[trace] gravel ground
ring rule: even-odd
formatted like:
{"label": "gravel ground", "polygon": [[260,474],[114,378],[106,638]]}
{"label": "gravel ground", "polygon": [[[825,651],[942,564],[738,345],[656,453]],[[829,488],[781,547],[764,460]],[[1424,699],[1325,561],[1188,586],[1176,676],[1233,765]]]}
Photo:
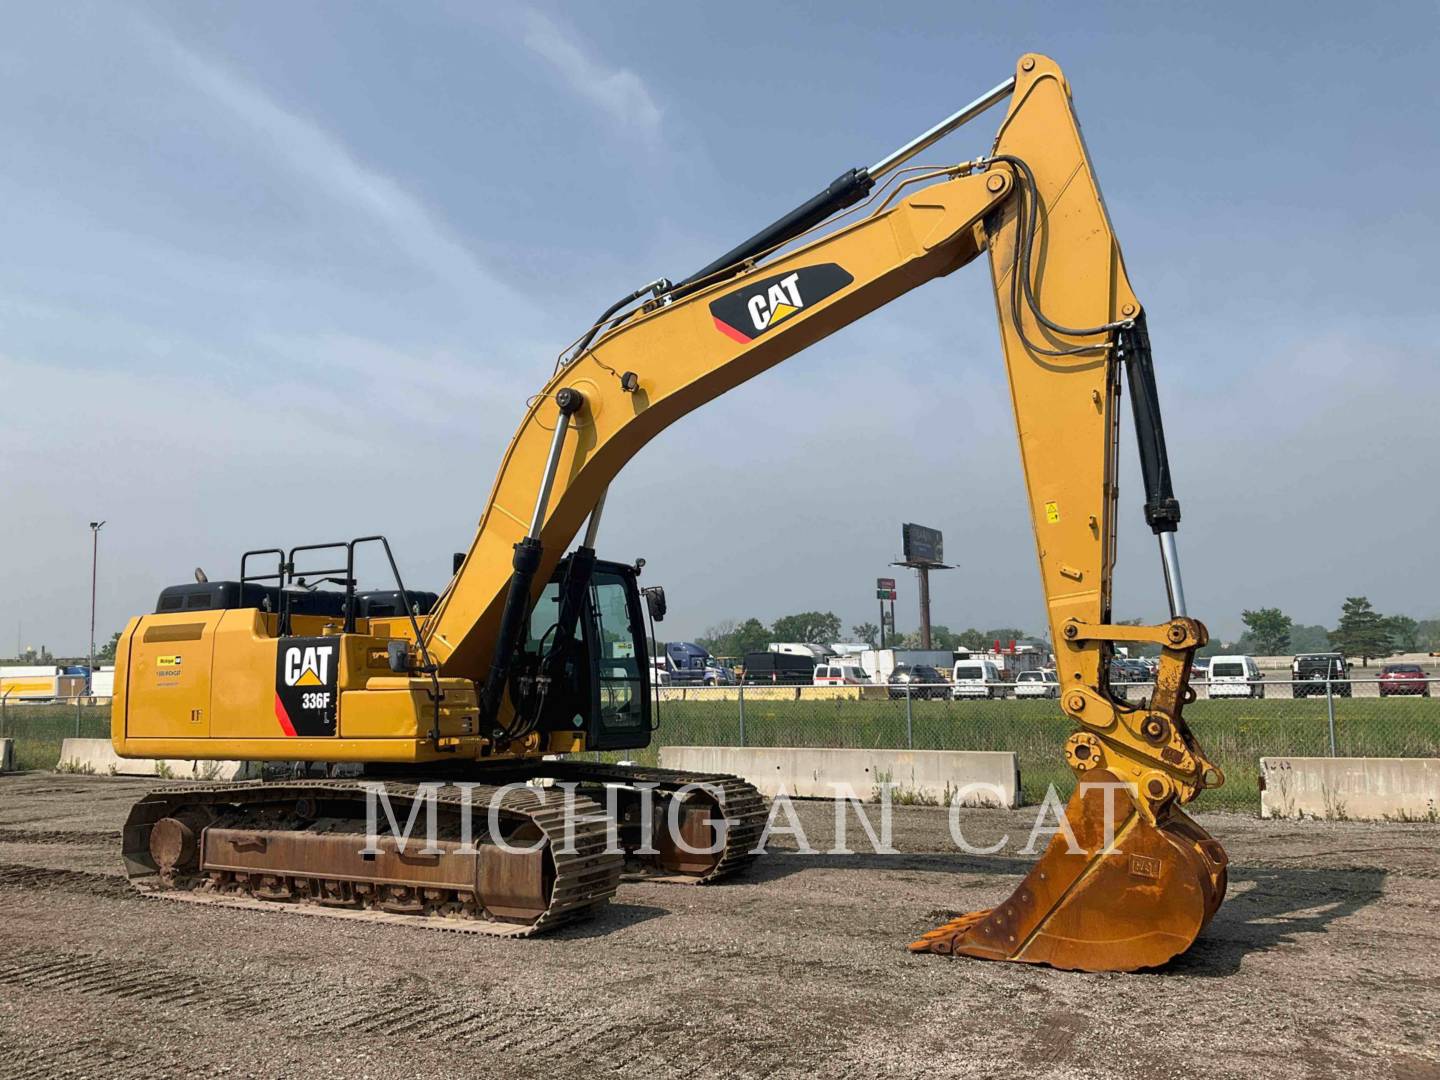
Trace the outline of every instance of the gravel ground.
{"label": "gravel ground", "polygon": [[[1217,813],[1199,818],[1229,849],[1233,862],[1230,898],[1194,949],[1159,974],[1090,975],[906,954],[903,944],[951,914],[1003,900],[1025,868],[1025,857],[966,857],[952,850],[943,810],[897,807],[894,855],[808,856],[774,850],[745,879],[714,888],[627,883],[604,915],[551,936],[521,941],[177,904],[134,896],[118,874],[118,828],[145,781],[35,773],[0,777],[0,1076],[541,1077],[973,1077],[1440,1077],[1440,825],[1274,822]],[[980,842],[1028,833],[1034,812],[965,811],[966,836]],[[830,805],[800,804],[800,816],[816,846],[829,846]]]}

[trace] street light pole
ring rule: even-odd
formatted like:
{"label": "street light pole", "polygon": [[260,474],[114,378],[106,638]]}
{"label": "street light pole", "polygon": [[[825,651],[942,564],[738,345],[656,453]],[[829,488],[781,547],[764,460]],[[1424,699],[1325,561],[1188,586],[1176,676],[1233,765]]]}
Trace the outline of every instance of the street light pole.
{"label": "street light pole", "polygon": [[100,529],[107,523],[102,520],[97,522],[93,521],[89,523],[92,533],[92,578],[90,628],[89,663],[89,673],[87,681],[89,687],[93,687],[93,678],[95,666],[96,587],[97,583],[98,553],[98,536]]}

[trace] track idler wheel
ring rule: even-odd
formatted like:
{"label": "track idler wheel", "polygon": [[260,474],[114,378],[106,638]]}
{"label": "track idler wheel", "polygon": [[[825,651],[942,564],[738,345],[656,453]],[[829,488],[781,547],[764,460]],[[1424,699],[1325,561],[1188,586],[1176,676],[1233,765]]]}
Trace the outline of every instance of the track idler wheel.
{"label": "track idler wheel", "polygon": [[197,808],[191,808],[160,819],[151,828],[148,841],[148,850],[162,879],[172,886],[178,877],[196,872],[198,868],[199,838],[211,820],[211,815]]}
{"label": "track idler wheel", "polygon": [[[1153,826],[1139,813],[1128,786],[1110,787],[1111,811],[1106,813],[1107,786],[1119,782],[1105,769],[1087,773],[1066,807],[1065,816],[1075,840],[1074,849],[1062,829],[1011,897],[997,908],[966,914],[928,933],[909,946],[912,951],[1050,965],[1065,970],[1128,971],[1159,966],[1187,949],[1221,904],[1225,893],[1227,856],[1220,844],[1173,804],[1164,808]],[[1112,842],[1106,847],[1106,816],[1111,818]]]}

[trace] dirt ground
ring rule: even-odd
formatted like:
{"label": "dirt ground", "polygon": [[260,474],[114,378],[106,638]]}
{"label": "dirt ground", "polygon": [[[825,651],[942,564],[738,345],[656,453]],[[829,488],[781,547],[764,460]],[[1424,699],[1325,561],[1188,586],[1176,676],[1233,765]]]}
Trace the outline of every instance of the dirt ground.
{"label": "dirt ground", "polygon": [[[1199,818],[1231,851],[1231,896],[1194,949],[1160,973],[1090,975],[906,954],[903,944],[948,916],[1003,900],[1024,870],[1024,856],[964,857],[950,845],[944,810],[906,806],[895,810],[896,855],[810,856],[774,851],[743,880],[712,888],[627,883],[603,916],[544,938],[513,940],[186,905],[135,896],[118,874],[118,828],[145,781],[35,773],[0,778],[0,1075],[62,1077],[598,1077],[1254,1077],[1440,1077],[1440,825],[1274,822],[1217,813]],[[964,816],[967,837],[979,842],[1028,834],[1034,812],[973,811]],[[801,817],[817,847],[827,845],[833,811],[829,804],[801,804]]]}

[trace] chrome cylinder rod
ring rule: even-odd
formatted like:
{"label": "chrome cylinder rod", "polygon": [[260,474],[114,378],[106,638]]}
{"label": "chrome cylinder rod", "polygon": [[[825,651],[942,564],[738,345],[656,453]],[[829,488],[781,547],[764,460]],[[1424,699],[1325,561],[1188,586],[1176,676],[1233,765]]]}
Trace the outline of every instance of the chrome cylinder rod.
{"label": "chrome cylinder rod", "polygon": [[583,546],[593,551],[595,548],[600,520],[602,515],[608,491],[608,486],[601,494],[594,507],[589,517],[583,542]]}
{"label": "chrome cylinder rod", "polygon": [[1175,531],[1165,531],[1158,534],[1166,587],[1171,617],[1186,617],[1187,612],[1180,570]]}
{"label": "chrome cylinder rod", "polygon": [[539,537],[555,479],[558,471],[564,440],[573,415],[583,404],[583,397],[576,391],[568,388],[557,392],[558,415],[550,449],[527,536],[535,540]]}
{"label": "chrome cylinder rod", "polygon": [[1017,82],[1013,76],[992,89],[870,167],[867,171],[870,180],[878,180],[884,175],[905,163],[919,153],[1006,98],[1014,91]]}

